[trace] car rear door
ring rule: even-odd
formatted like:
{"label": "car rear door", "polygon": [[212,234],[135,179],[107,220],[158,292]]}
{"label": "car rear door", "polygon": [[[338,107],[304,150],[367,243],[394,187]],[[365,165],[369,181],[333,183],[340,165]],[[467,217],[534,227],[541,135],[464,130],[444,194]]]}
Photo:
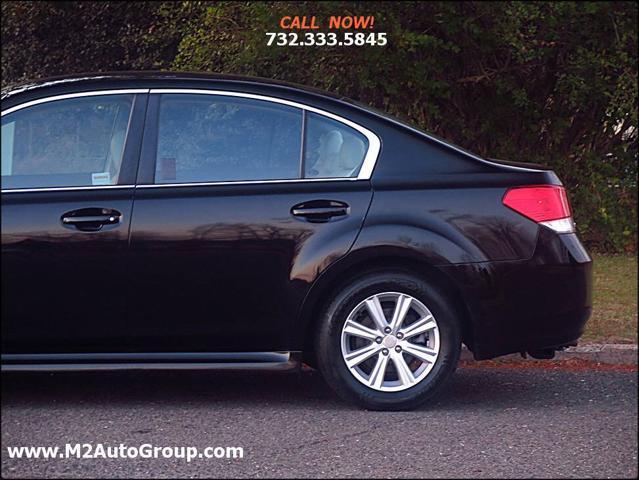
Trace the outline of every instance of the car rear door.
{"label": "car rear door", "polygon": [[294,320],[308,288],[317,275],[348,251],[359,232],[372,196],[368,174],[379,149],[379,140],[335,119],[287,101],[235,92],[152,90],[148,107],[139,180],[136,193],[131,234],[131,337],[153,351],[192,352],[259,352],[289,350]]}
{"label": "car rear door", "polygon": [[61,95],[17,105],[2,111],[2,354],[58,354],[126,351],[126,260],[136,172],[147,96],[144,90],[114,90]]}

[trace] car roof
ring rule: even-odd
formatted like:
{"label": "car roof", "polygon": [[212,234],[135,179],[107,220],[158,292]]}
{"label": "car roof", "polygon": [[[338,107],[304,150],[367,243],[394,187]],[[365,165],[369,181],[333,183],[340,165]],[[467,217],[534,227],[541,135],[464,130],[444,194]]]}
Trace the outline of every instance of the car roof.
{"label": "car roof", "polygon": [[238,85],[269,86],[285,90],[297,92],[342,102],[365,109],[366,107],[346,97],[337,95],[315,88],[289,82],[257,77],[212,73],[192,72],[146,71],[114,71],[112,72],[96,72],[48,77],[35,80],[11,84],[2,89],[1,96],[3,100],[19,93],[61,86],[77,86],[87,84],[94,86],[104,85],[109,86],[114,82],[157,81],[186,81],[196,83],[200,82],[204,83],[213,81]]}

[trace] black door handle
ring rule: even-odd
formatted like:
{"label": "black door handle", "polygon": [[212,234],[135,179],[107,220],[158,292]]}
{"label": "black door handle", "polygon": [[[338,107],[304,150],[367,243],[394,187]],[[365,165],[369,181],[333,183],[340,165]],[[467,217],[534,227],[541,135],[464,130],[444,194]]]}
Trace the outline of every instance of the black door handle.
{"label": "black door handle", "polygon": [[310,222],[327,222],[333,218],[347,216],[350,212],[350,207],[344,202],[329,200],[313,200],[315,201],[306,202],[296,205],[291,210],[291,214],[296,217],[300,217],[305,219]]}
{"label": "black door handle", "polygon": [[87,208],[64,213],[61,218],[63,225],[83,231],[97,231],[106,225],[113,225],[118,224],[121,220],[122,214],[116,210],[100,208]]}

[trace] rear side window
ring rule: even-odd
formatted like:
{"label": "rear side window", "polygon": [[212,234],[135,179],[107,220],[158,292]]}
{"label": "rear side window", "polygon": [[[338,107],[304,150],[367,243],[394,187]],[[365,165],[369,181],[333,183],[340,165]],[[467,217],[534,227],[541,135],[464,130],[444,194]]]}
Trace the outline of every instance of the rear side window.
{"label": "rear side window", "polygon": [[96,96],[57,100],[17,110],[2,117],[2,142],[1,159],[2,189],[104,185],[115,185],[118,181],[133,99],[133,95],[100,95]]}
{"label": "rear side window", "polygon": [[369,146],[368,139],[358,131],[342,123],[308,111],[307,115],[304,158],[305,172],[305,178],[348,178],[357,177],[362,165]]}
{"label": "rear side window", "polygon": [[160,98],[158,139],[155,178],[155,183],[174,183],[294,179],[300,178],[300,159],[302,131],[302,113],[300,109],[267,101],[229,96],[193,94],[163,94]]}

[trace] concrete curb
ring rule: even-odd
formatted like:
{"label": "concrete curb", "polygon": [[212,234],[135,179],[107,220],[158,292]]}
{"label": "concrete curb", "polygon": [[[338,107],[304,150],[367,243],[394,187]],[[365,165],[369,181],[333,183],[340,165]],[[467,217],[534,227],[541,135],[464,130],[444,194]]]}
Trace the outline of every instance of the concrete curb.
{"label": "concrete curb", "polygon": [[[601,363],[612,364],[637,365],[638,361],[638,348],[637,344],[584,344],[574,347],[570,347],[563,351],[556,352],[554,360],[560,360],[579,359]],[[520,354],[512,354],[500,357],[496,360],[517,361],[527,361],[527,359],[522,358]],[[460,360],[474,360],[472,353],[464,346],[462,349]],[[532,359],[529,355],[528,359]]]}

